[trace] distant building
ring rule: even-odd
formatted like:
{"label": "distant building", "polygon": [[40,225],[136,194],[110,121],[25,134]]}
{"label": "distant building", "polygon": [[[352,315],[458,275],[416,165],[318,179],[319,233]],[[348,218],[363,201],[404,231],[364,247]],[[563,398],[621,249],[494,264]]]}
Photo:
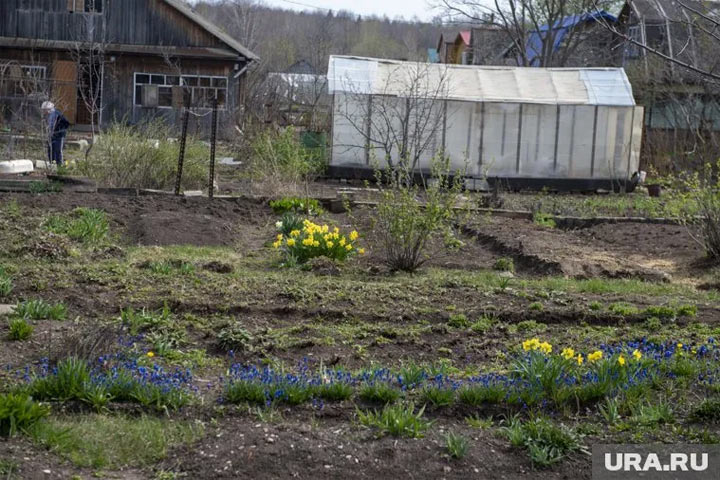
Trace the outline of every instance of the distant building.
{"label": "distant building", "polygon": [[307,60],[300,60],[287,68],[284,72],[269,73],[262,87],[265,122],[283,126],[291,125],[314,131],[319,131],[327,128],[330,101],[326,76],[316,74],[315,70]]}

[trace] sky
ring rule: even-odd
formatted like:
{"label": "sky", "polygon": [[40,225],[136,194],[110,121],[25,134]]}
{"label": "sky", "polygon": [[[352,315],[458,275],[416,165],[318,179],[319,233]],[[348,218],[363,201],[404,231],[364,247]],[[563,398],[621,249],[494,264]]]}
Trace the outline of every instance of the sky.
{"label": "sky", "polygon": [[346,10],[363,15],[368,15],[375,14],[381,16],[386,15],[391,18],[402,16],[409,19],[416,15],[422,20],[429,21],[433,15],[432,10],[427,0],[263,0],[266,4],[283,8],[291,8],[301,10],[319,10],[311,7],[320,7],[323,9],[342,10]]}

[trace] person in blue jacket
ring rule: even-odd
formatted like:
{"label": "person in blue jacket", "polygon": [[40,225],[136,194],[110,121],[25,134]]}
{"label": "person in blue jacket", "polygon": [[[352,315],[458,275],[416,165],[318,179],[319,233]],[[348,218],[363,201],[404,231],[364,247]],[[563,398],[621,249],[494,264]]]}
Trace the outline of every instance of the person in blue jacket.
{"label": "person in blue jacket", "polygon": [[46,101],[41,106],[43,116],[47,118],[48,136],[48,158],[50,163],[54,163],[58,166],[63,166],[63,154],[64,140],[70,125],[68,121],[65,117],[55,106],[52,102]]}

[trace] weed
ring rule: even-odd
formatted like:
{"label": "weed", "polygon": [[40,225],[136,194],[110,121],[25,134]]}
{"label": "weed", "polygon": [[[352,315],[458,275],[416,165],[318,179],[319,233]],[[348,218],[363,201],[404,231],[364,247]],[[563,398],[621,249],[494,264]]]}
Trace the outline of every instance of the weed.
{"label": "weed", "polygon": [[301,213],[309,215],[316,215],[323,212],[317,199],[311,198],[284,197],[279,199],[270,201],[269,205],[275,214],[284,214],[289,212],[294,213]]}
{"label": "weed", "polygon": [[445,436],[445,443],[447,451],[450,456],[455,459],[461,459],[465,457],[469,449],[469,443],[467,439],[461,435],[450,432]]}
{"label": "weed", "polygon": [[433,422],[424,418],[424,407],[415,412],[414,404],[410,403],[408,404],[387,405],[380,411],[375,410],[364,412],[357,409],[357,415],[361,424],[369,427],[376,428],[381,436],[388,434],[392,436],[398,437],[419,438],[423,437],[425,432],[432,426]]}
{"label": "weed", "polygon": [[669,404],[665,402],[658,402],[653,404],[647,403],[640,403],[633,408],[633,415],[631,420],[639,425],[648,426],[652,426],[660,424],[668,424],[674,422],[674,415]]}
{"label": "weed", "polygon": [[492,427],[494,423],[492,417],[482,418],[477,414],[475,414],[465,418],[465,422],[471,427],[481,429],[488,429]]}
{"label": "weed", "polygon": [[650,306],[645,309],[644,312],[645,315],[662,319],[672,319],[676,317],[676,311],[673,307],[667,306]]}
{"label": "weed", "polygon": [[619,405],[617,399],[610,398],[606,398],[603,404],[598,407],[600,413],[609,425],[615,425],[620,419],[619,409]]}
{"label": "weed", "polygon": [[543,323],[532,320],[525,320],[517,323],[517,328],[519,332],[525,332],[529,333],[536,332],[543,332],[547,330],[547,325]]}
{"label": "weed", "polygon": [[556,228],[556,223],[553,215],[547,213],[539,212],[535,212],[533,215],[533,222],[538,225],[542,227],[549,228]]}
{"label": "weed", "polygon": [[563,425],[556,425],[549,419],[542,417],[536,417],[527,421],[521,421],[517,416],[510,419],[509,425],[500,429],[501,434],[506,437],[513,446],[525,448],[534,464],[541,467],[547,467],[559,461],[568,454],[580,449],[580,438],[574,431]]}
{"label": "weed", "polygon": [[602,310],[603,306],[601,302],[597,301],[592,301],[588,306],[588,308],[592,311],[597,311],[595,312]]}
{"label": "weed", "polygon": [[20,341],[27,340],[33,334],[34,328],[25,318],[19,317],[11,318],[8,323],[9,329],[8,338],[13,341]]}
{"label": "weed", "polygon": [[636,307],[622,302],[618,302],[610,305],[608,309],[611,313],[625,317],[630,316],[636,315],[640,313],[639,309]]}
{"label": "weed", "polygon": [[48,415],[50,411],[49,407],[39,404],[34,401],[26,394],[10,394],[0,394],[0,436],[12,436],[21,431],[26,431],[32,427],[40,420]]}
{"label": "weed", "polygon": [[659,318],[655,317],[648,317],[644,322],[644,326],[647,330],[655,332],[660,330],[661,329],[663,324],[661,320]]}
{"label": "weed", "polygon": [[467,317],[463,314],[453,314],[449,316],[448,325],[454,328],[467,328],[470,323]]}
{"label": "weed", "polygon": [[540,302],[534,302],[528,305],[528,309],[531,311],[539,312],[544,310],[544,305]]}
{"label": "weed", "polygon": [[253,339],[252,335],[244,328],[239,324],[235,324],[222,328],[217,335],[217,341],[219,346],[224,349],[242,352],[248,352],[252,351]]}
{"label": "weed", "polygon": [[13,289],[13,285],[12,278],[8,275],[6,273],[2,267],[0,267],[0,298],[5,298],[9,296]]}
{"label": "weed", "polygon": [[701,422],[716,423],[720,422],[720,399],[714,398],[716,399],[706,399],[690,413],[690,418],[694,421]]}
{"label": "weed", "polygon": [[493,266],[493,269],[498,271],[513,272],[515,271],[515,268],[513,259],[509,257],[501,257],[496,260]]}
{"label": "weed", "polygon": [[358,397],[367,402],[383,404],[390,404],[396,402],[400,396],[400,392],[385,383],[380,382],[376,383],[364,384],[360,389]]}
{"label": "weed", "polygon": [[678,317],[696,317],[698,309],[696,305],[681,305],[676,308],[676,313]]}
{"label": "weed", "polygon": [[65,320],[67,313],[67,307],[62,303],[50,304],[41,299],[24,301],[18,304],[13,313],[13,315],[23,318],[35,320]]}
{"label": "weed", "polygon": [[479,319],[470,326],[470,329],[474,332],[484,334],[491,330],[496,322],[496,320],[494,317],[487,315],[482,315]]}

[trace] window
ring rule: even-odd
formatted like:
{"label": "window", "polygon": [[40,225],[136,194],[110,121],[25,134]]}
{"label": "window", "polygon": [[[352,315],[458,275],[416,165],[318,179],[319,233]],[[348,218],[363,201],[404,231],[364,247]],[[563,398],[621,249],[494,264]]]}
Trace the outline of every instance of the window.
{"label": "window", "polygon": [[35,66],[21,65],[13,63],[0,64],[0,95],[14,97],[25,97],[43,93],[47,87],[45,66]]}
{"label": "window", "polygon": [[173,75],[142,73],[135,73],[134,88],[134,105],[142,107],[142,89],[144,85],[157,85],[159,97],[158,106],[162,108],[173,108],[173,87],[182,87],[184,103],[193,107],[202,108],[212,108],[213,99],[217,99],[219,108],[224,108],[226,103],[228,81],[226,77],[194,75]]}
{"label": "window", "polygon": [[103,5],[103,0],[68,0],[68,11],[72,12],[87,13],[102,13]]}
{"label": "window", "polygon": [[[642,52],[642,48],[634,42],[628,41],[627,43],[626,41],[625,56],[626,59],[630,59],[639,58]],[[628,27],[628,37],[635,42],[643,43],[642,33],[640,25],[636,25]]]}

